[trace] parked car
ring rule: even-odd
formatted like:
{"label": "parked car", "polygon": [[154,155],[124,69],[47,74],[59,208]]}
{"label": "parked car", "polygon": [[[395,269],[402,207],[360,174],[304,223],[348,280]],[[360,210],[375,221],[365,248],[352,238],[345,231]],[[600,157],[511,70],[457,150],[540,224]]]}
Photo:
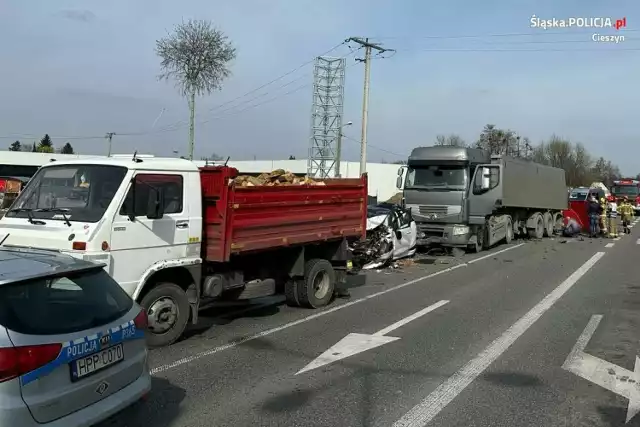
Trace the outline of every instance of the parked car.
{"label": "parked car", "polygon": [[148,363],[148,350],[145,342],[146,314],[104,270],[102,265],[81,260],[53,251],[0,247],[0,399],[3,403],[0,415],[0,426],[41,427],[88,427],[107,418],[141,399],[149,393],[151,385]]}

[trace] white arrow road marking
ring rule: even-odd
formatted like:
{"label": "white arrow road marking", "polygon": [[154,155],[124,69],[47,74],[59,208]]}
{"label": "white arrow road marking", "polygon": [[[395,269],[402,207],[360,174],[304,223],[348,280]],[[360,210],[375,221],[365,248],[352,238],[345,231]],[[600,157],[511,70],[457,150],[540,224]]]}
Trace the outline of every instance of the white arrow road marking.
{"label": "white arrow road marking", "polygon": [[351,333],[334,345],[296,373],[296,375],[330,364],[337,361],[354,355],[380,346],[401,339],[397,337],[389,337],[385,335],[402,326],[427,314],[448,303],[450,301],[442,300],[415,313],[371,335],[367,334]]}
{"label": "white arrow road marking", "polygon": [[633,372],[584,352],[585,348],[595,331],[602,318],[602,315],[593,315],[589,322],[562,366],[562,368],[625,398],[629,400],[626,419],[627,424],[640,410],[640,358],[636,357],[635,366]]}
{"label": "white arrow road marking", "polygon": [[394,423],[392,427],[424,427],[434,418],[470,384],[497,359],[545,313],[549,309],[567,292],[604,256],[606,252],[597,252],[587,261],[515,323],[474,358],[430,393],[426,398],[415,406],[399,420]]}

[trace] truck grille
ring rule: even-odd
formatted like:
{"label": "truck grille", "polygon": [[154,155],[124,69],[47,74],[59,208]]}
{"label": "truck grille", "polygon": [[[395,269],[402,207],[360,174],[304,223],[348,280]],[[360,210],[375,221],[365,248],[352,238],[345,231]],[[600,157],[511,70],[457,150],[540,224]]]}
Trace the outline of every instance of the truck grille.
{"label": "truck grille", "polygon": [[449,208],[448,210],[448,206],[444,205],[422,205],[420,206],[419,207],[419,213],[422,215],[437,214],[444,215],[448,214]]}

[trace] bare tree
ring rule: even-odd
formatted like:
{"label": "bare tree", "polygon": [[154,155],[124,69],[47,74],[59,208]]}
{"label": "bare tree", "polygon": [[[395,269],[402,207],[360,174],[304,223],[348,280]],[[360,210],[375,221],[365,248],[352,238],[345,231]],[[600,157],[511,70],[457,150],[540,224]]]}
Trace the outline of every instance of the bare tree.
{"label": "bare tree", "polygon": [[463,147],[467,146],[466,142],[458,135],[454,134],[447,135],[449,136],[441,135],[436,135],[436,141],[434,145],[439,146],[446,146]]}
{"label": "bare tree", "polygon": [[236,57],[236,50],[223,32],[215,28],[210,21],[200,20],[189,20],[178,25],[172,33],[156,42],[156,54],[162,59],[161,64],[162,72],[158,78],[162,80],[173,80],[183,96],[187,97],[190,110],[189,144],[188,159],[193,160],[195,125],[195,97],[212,93],[213,91],[221,89],[223,80],[231,74],[228,63]]}

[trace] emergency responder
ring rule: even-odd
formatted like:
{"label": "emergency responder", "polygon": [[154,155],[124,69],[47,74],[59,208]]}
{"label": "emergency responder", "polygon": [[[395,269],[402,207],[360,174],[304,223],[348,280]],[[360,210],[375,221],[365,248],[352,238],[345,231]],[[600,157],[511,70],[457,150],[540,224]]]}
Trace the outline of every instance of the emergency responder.
{"label": "emergency responder", "polygon": [[595,195],[591,195],[587,203],[587,213],[589,218],[590,236],[591,238],[597,237],[598,227],[598,222],[601,216],[601,207]]}
{"label": "emergency responder", "polygon": [[630,203],[627,196],[624,196],[623,200],[619,208],[621,216],[623,228],[623,232],[630,235],[631,230],[629,226],[634,215],[634,207]]}
{"label": "emergency responder", "polygon": [[607,218],[609,225],[609,237],[615,238],[618,237],[618,213],[619,215],[618,205],[615,197],[614,196],[608,204],[607,209]]}
{"label": "emergency responder", "polygon": [[605,237],[608,233],[608,228],[607,213],[608,207],[606,199],[602,196],[600,199],[600,233]]}

